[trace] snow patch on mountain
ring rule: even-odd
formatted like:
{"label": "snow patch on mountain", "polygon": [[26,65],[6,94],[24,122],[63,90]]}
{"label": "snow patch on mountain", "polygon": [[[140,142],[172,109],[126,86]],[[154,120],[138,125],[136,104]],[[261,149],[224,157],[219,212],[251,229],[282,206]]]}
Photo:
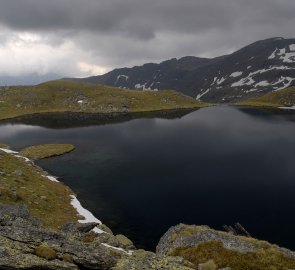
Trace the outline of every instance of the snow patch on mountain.
{"label": "snow patch on mountain", "polygon": [[238,72],[234,72],[229,76],[231,77],[235,77],[233,78],[241,76],[243,73],[244,72],[236,71]]}
{"label": "snow patch on mountain", "polygon": [[210,88],[208,89],[202,93],[198,94],[196,98],[198,100],[199,100],[211,90]]}
{"label": "snow patch on mountain", "polygon": [[290,52],[286,53],[279,58],[285,63],[294,63],[295,61],[295,52]]}
{"label": "snow patch on mountain", "polygon": [[220,85],[227,79],[223,77],[221,78],[216,80],[217,85]]}
{"label": "snow patch on mountain", "polygon": [[257,86],[263,87],[271,85],[270,84],[268,81],[264,80],[265,81],[261,81],[256,84],[255,83],[255,87],[259,87]]}
{"label": "snow patch on mountain", "polygon": [[275,59],[276,57],[276,56],[278,49],[277,49],[267,58],[270,59]]}
{"label": "snow patch on mountain", "polygon": [[213,81],[211,85],[212,86],[215,84],[218,78],[219,77],[214,77]]}
{"label": "snow patch on mountain", "polygon": [[116,79],[115,84],[117,84],[120,79],[123,78],[127,81],[129,78],[129,76],[125,75],[118,75]]}
{"label": "snow patch on mountain", "polygon": [[248,77],[244,78],[242,78],[242,79],[236,82],[231,85],[233,87],[238,87],[246,85],[252,85],[256,82],[252,79],[254,78]]}
{"label": "snow patch on mountain", "polygon": [[153,90],[152,86],[155,84],[153,82],[148,88],[147,85],[149,83],[145,82],[147,83],[141,85],[140,83],[134,85],[134,88],[137,89],[142,89],[144,91],[158,91],[158,88],[154,88]]}
{"label": "snow patch on mountain", "polygon": [[275,87],[275,91],[281,90],[286,88],[290,86],[291,86],[291,85],[295,79],[290,77],[282,77],[276,82],[272,84],[275,85],[283,83],[284,84],[280,87]]}

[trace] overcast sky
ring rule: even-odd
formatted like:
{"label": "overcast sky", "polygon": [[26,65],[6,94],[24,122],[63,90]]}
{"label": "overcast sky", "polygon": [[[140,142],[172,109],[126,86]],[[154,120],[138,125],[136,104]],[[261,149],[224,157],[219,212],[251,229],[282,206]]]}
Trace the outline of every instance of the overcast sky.
{"label": "overcast sky", "polygon": [[147,62],[159,62],[166,59],[189,55],[211,57],[231,52],[257,40],[273,37],[295,37],[295,0],[289,0],[0,0],[0,75],[21,75],[32,72],[43,74],[52,72],[68,76],[85,76],[104,73],[112,68],[137,65]]}

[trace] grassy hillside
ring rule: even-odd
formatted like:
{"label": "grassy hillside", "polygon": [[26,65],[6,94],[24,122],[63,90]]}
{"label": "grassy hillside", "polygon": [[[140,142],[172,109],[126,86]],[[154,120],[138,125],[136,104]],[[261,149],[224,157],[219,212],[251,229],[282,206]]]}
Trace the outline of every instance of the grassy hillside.
{"label": "grassy hillside", "polygon": [[41,219],[45,227],[56,228],[66,223],[77,221],[78,217],[77,213],[70,203],[71,199],[70,196],[74,194],[69,188],[60,183],[51,181],[42,175],[45,175],[41,168],[27,162],[23,159],[10,154],[8,154],[0,150],[0,204],[18,204],[22,203],[27,205],[31,214]]}
{"label": "grassy hillside", "polygon": [[97,113],[141,112],[176,109],[197,108],[205,105],[189,97],[183,95],[174,91],[158,91],[160,92],[126,90],[99,85],[87,84],[68,81],[52,81],[36,86],[4,87],[0,87],[0,120],[28,114],[47,112],[74,112]]}
{"label": "grassy hillside", "polygon": [[69,144],[45,144],[43,145],[31,146],[21,150],[20,155],[28,158],[32,160],[36,160],[46,158],[63,155],[63,154],[68,153],[74,150],[75,148],[73,145]]}
{"label": "grassy hillside", "polygon": [[239,105],[253,106],[262,107],[290,107],[295,105],[295,87],[291,87],[289,88],[270,93],[258,98],[248,100],[240,103]]}

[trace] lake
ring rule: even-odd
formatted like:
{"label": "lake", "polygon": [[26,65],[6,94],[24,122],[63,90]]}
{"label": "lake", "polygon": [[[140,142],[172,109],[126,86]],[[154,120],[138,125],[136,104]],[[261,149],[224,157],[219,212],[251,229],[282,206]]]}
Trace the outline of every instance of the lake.
{"label": "lake", "polygon": [[124,234],[133,240],[137,247],[154,249],[159,239],[170,227],[179,223],[206,225],[219,230],[224,224],[231,225],[238,221],[254,236],[295,250],[295,195],[295,113],[276,113],[247,108],[223,107],[212,107],[202,109],[174,119],[145,118],[106,123],[84,120],[75,120],[57,121],[51,116],[35,119],[0,122],[0,142],[9,144],[12,148],[17,150],[30,145],[49,143],[70,143],[76,145],[76,151],[63,156],[45,159],[36,163],[73,189],[84,206],[90,210],[116,233]]}

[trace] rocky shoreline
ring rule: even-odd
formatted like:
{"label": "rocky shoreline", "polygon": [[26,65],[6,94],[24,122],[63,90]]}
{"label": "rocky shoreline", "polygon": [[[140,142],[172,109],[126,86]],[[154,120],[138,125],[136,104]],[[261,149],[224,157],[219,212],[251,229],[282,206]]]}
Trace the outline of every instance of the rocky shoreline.
{"label": "rocky shoreline", "polygon": [[[171,228],[161,239],[157,247],[156,253],[142,250],[136,250],[131,241],[122,235],[113,235],[112,231],[104,225],[95,223],[67,223],[58,230],[52,230],[41,227],[41,221],[31,216],[25,205],[0,205],[0,269],[46,269],[50,270],[69,269],[134,270],[148,269],[177,270],[189,270],[196,269],[207,270],[228,269],[295,269],[295,253],[286,249],[280,248],[265,242],[213,230],[205,226],[190,226],[182,224]],[[179,250],[201,247],[213,243],[220,243],[222,248],[231,252],[242,258],[252,254],[252,258],[249,262],[249,268],[244,263],[242,268],[232,260],[227,267],[219,267],[221,262],[215,259],[221,254],[213,254],[208,252],[216,261],[208,259],[203,253],[204,258],[196,261],[194,257],[188,257],[176,255]],[[103,233],[98,234],[92,231],[96,227],[101,229]],[[203,252],[200,251],[196,258]],[[265,254],[265,257],[257,255]],[[254,263],[256,267],[252,268]]]}
{"label": "rocky shoreline", "polygon": [[[123,235],[114,235],[111,230],[97,219],[87,210],[83,208],[77,199],[68,188],[64,187],[69,195],[69,204],[64,207],[72,207],[77,212],[75,221],[63,222],[58,228],[53,226],[44,226],[42,215],[38,218],[31,213],[32,205],[27,206],[26,201],[16,200],[12,204],[0,203],[0,269],[47,269],[51,270],[64,269],[139,270],[143,269],[150,270],[154,269],[163,270],[190,270],[194,269],[207,270],[225,269],[230,270],[247,270],[251,269],[264,270],[288,270],[295,269],[295,252],[252,238],[214,230],[206,226],[193,226],[181,224],[171,228],[167,232],[160,240],[155,253],[143,250],[138,250],[128,238]],[[31,170],[35,170],[39,178],[37,183],[42,185],[42,181],[48,181],[53,185],[62,185],[53,176],[44,175],[44,171],[34,165],[29,159],[19,156],[17,152],[5,149],[1,149],[0,156],[6,166],[5,160],[11,159],[19,166],[24,166],[21,172],[8,172],[0,166],[0,177],[7,182],[15,178],[25,184],[33,174],[26,175],[26,166]],[[53,215],[53,223],[59,223],[59,217]],[[4,194],[0,192],[0,199]],[[47,204],[54,203],[48,200]]]}

